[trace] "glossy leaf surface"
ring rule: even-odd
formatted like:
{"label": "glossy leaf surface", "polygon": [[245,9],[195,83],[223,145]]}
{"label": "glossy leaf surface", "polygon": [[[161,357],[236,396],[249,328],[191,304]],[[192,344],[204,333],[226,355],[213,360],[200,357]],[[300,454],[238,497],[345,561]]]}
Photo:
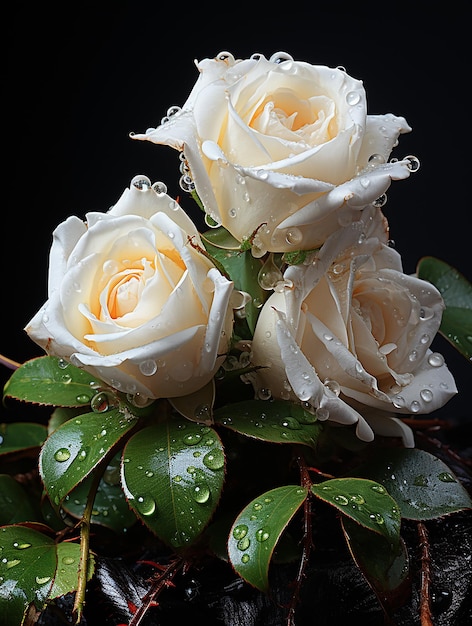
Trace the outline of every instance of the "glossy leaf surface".
{"label": "glossy leaf surface", "polygon": [[440,331],[456,349],[468,359],[472,360],[472,285],[458,270],[438,258],[428,256],[422,258],[418,264],[417,271],[419,277],[434,284],[440,291],[446,305],[441,322]]}
{"label": "glossy leaf surface", "polygon": [[[135,514],[129,507],[121,487],[120,474],[120,455],[117,455],[107,467],[100,482],[96,493],[91,516],[91,523],[106,527],[118,532],[122,532],[132,526],[138,520]],[[63,500],[62,509],[73,517],[80,519],[84,512],[93,477],[91,474],[72,490]]]}
{"label": "glossy leaf surface", "polygon": [[39,461],[39,470],[47,492],[53,503],[58,506],[67,494],[73,490],[102,460],[105,455],[133,428],[137,420],[132,416],[117,409],[113,409],[104,413],[88,413],[72,419],[64,423],[49,436],[41,450]]}
{"label": "glossy leaf surface", "polygon": [[268,580],[269,566],[275,548],[283,531],[307,497],[307,490],[295,485],[287,485],[266,492],[249,503],[238,515],[231,528],[228,540],[228,552],[230,560],[234,568],[243,579],[253,586],[263,591],[268,591],[269,584]]}
{"label": "glossy leaf surface", "polygon": [[400,512],[396,502],[389,494],[384,486],[372,480],[357,478],[336,478],[312,485],[311,490],[316,496],[335,507],[342,513],[368,529],[381,534],[394,546],[398,546],[400,527]]}
{"label": "glossy leaf surface", "polygon": [[67,363],[63,360],[56,357],[46,356],[36,358],[28,361],[15,370],[4,388],[4,396],[11,397],[32,403],[59,406],[84,406],[90,403],[101,383],[85,371]]}
{"label": "glossy leaf surface", "polygon": [[215,422],[242,434],[261,440],[278,443],[299,443],[315,447],[323,425],[317,420],[314,414],[293,403],[285,401],[276,401],[250,400],[225,406],[214,411],[214,418]]}
{"label": "glossy leaf surface", "polygon": [[409,449],[391,448],[387,450],[380,450],[373,454],[371,459],[355,470],[355,474],[373,479],[384,485],[400,507],[402,517],[417,520],[433,519],[441,516],[472,507],[472,501],[467,491],[447,465],[435,456],[425,451],[417,449]]}
{"label": "glossy leaf surface", "polygon": [[409,556],[402,538],[395,546],[386,540],[384,536],[370,531],[347,516],[342,516],[342,526],[349,548],[354,559],[373,587],[384,594],[389,594],[402,586],[406,581],[409,570]]}
{"label": "glossy leaf surface", "polygon": [[47,436],[47,431],[46,427],[40,424],[25,422],[16,422],[7,424],[0,424],[0,455],[32,448],[41,447]]}
{"label": "glossy leaf surface", "polygon": [[[80,562],[80,545],[72,543],[57,544],[48,536],[31,528],[19,525],[0,527],[0,624],[19,625],[29,604],[34,603],[37,609],[41,609],[47,599],[61,595],[77,588],[78,566]],[[88,578],[93,574],[94,560],[90,556]]]}
{"label": "glossy leaf surface", "polygon": [[31,521],[39,521],[41,518],[38,511],[38,507],[33,504],[23,486],[8,474],[0,474],[0,525],[12,524],[20,522]]}
{"label": "glossy leaf surface", "polygon": [[225,457],[222,443],[216,431],[207,426],[177,417],[160,424],[147,427],[135,434],[128,442],[123,452],[122,481],[124,491],[130,506],[149,529],[169,545],[178,548],[191,544],[207,525],[218,503],[223,486],[225,471]]}

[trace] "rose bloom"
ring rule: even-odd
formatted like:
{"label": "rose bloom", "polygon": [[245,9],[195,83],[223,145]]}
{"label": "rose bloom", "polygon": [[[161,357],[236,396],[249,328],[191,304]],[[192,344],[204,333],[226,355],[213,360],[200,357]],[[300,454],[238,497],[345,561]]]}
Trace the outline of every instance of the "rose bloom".
{"label": "rose bloom", "polygon": [[233,311],[230,305],[233,286],[202,252],[203,248],[196,227],[177,202],[168,196],[162,183],[151,184],[147,177],[137,176],[108,213],[89,212],[85,222],[72,215],[55,229],[50,254],[47,301],[25,328],[27,334],[49,354],[61,357],[84,369],[118,390],[143,399],[184,396],[202,388],[211,380],[224,358],[232,333]]}
{"label": "rose bloom", "polygon": [[405,119],[392,114],[368,115],[365,89],[362,82],[349,76],[344,70],[295,61],[287,53],[277,53],[268,60],[262,55],[254,55],[250,59],[236,60],[230,53],[221,53],[215,58],[197,62],[199,76],[183,108],[173,107],[158,127],[131,136],[137,139],[168,145],[184,153],[183,179],[193,184],[213,225],[222,225],[240,242],[250,241],[257,257],[268,251],[281,252],[312,249],[320,246],[339,226],[358,219],[358,212],[384,194],[393,179],[403,179],[409,176],[412,164],[409,158],[387,162],[400,134],[411,130]]}
{"label": "rose bloom", "polygon": [[400,436],[408,448],[414,445],[412,431],[395,414],[425,414],[440,408],[457,392],[455,382],[441,355],[431,350],[430,345],[439,328],[444,304],[439,291],[431,283],[403,273],[400,255],[387,244],[387,222],[379,209],[371,208],[363,212],[361,220],[343,228],[329,238],[310,265],[288,266],[284,274],[285,287],[270,296],[261,310],[252,345],[254,365],[263,366],[254,377],[253,384],[258,394],[307,402],[315,408],[319,419],[327,419],[343,424],[356,424],[358,438],[371,441],[375,432],[382,435]]}

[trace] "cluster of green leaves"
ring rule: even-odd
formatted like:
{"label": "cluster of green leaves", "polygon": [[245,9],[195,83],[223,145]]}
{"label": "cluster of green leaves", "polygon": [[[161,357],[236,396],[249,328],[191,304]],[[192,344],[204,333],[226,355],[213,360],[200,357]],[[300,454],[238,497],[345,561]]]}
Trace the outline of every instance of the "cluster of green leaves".
{"label": "cluster of green leaves", "polygon": [[[3,391],[6,398],[53,408],[47,425],[18,421],[0,426],[0,460],[36,454],[43,492],[32,495],[9,473],[0,474],[0,616],[5,624],[20,625],[31,604],[40,612],[45,603],[72,591],[77,591],[76,609],[80,614],[85,584],[93,576],[97,555],[90,544],[90,526],[96,524],[122,536],[136,523],[143,523],[151,533],[179,555],[205,541],[216,547],[215,554],[229,561],[241,578],[262,591],[269,591],[270,567],[297,515],[308,519],[312,506],[327,505],[339,518],[352,556],[373,587],[385,596],[403,584],[408,572],[408,557],[400,533],[402,519],[427,520],[472,507],[471,498],[449,467],[433,455],[417,449],[381,448],[346,476],[336,477],[319,472],[314,466],[323,462],[323,453],[331,444],[332,429],[307,408],[290,402],[241,399],[243,383],[237,375],[225,382],[213,409],[212,424],[195,422],[180,416],[167,400],[159,400],[145,408],[137,408],[131,400],[93,377],[58,358],[46,356],[29,360],[13,372]],[[471,285],[442,262],[426,259],[418,266],[421,277],[432,276],[452,307],[444,319],[444,333],[464,355],[470,358]],[[222,503],[225,489],[233,489],[238,477],[230,475],[228,436],[234,441],[256,441],[272,447],[271,464],[260,473],[264,480],[253,477],[253,493],[235,512]],[[264,297],[255,281],[254,260],[250,252],[228,251],[221,255],[222,264],[238,263],[239,289]],[[300,473],[267,478],[285,450],[299,462]],[[254,310],[244,321],[251,333],[257,314]],[[76,525],[81,537],[71,534]],[[298,547],[294,556],[302,558]]]}

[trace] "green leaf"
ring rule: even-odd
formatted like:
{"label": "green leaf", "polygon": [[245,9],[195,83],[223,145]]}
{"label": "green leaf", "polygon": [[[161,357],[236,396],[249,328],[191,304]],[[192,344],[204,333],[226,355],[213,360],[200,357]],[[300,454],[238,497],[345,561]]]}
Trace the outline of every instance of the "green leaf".
{"label": "green leaf", "polygon": [[[129,507],[121,487],[120,470],[121,453],[118,453],[109,463],[99,484],[94,501],[91,519],[91,523],[109,528],[116,532],[122,532],[136,523],[137,519],[135,514]],[[89,475],[65,497],[61,507],[65,512],[74,517],[80,519],[83,515],[91,485],[94,476]]]}
{"label": "green leaf", "polygon": [[129,431],[135,426],[137,419],[132,415],[116,408],[103,413],[88,413],[68,421],[58,428],[49,436],[41,450],[39,460],[39,471],[48,495],[55,506],[59,506],[66,495],[72,491],[102,460],[105,455],[124,438]]}
{"label": "green leaf", "polygon": [[[52,588],[47,595],[49,599],[56,598],[77,590],[79,570],[81,555],[80,551],[81,547],[79,543],[63,542],[56,545],[57,561],[57,567]],[[87,580],[91,579],[93,575],[95,567],[95,561],[93,553],[89,551],[87,564],[88,568],[87,575]]]}
{"label": "green leaf", "polygon": [[251,298],[250,302],[245,306],[246,321],[252,337],[260,309],[267,297],[268,293],[259,285],[258,278],[259,271],[262,267],[262,263],[260,259],[255,258],[249,250],[243,252],[239,250],[230,250],[212,245],[209,241],[205,241],[205,246],[211,256],[217,260],[223,267],[228,275],[234,283],[236,289],[250,294]]}
{"label": "green leaf", "polygon": [[[13,525],[0,527],[0,550],[2,557],[0,561],[0,624],[20,625],[30,603],[34,603],[38,611],[42,609],[46,601],[77,589],[78,571],[80,560],[80,545],[72,543],[56,543],[46,535],[26,526]],[[92,553],[89,560],[88,580],[92,577],[94,569],[94,561]]]}
{"label": "green leaf", "polygon": [[237,432],[260,440],[277,443],[297,443],[315,447],[319,436],[323,427],[314,414],[306,410],[300,405],[280,400],[269,401],[259,400],[250,400],[232,404],[216,409],[213,415],[215,422]]}
{"label": "green leaf", "polygon": [[55,357],[46,356],[36,358],[26,362],[16,369],[4,387],[4,397],[10,397],[32,403],[57,406],[83,406],[89,404],[102,383],[83,370],[69,364],[63,360]]}
{"label": "green leaf", "polygon": [[435,456],[425,451],[416,449],[390,448],[386,450],[380,449],[374,452],[371,458],[355,470],[356,475],[367,477],[377,481],[383,485],[395,500],[400,508],[402,517],[417,520],[434,519],[441,516],[462,510],[472,508],[472,500],[467,491],[448,466]]}
{"label": "green leaf", "polygon": [[218,434],[207,426],[177,417],[160,424],[147,427],[130,438],[123,451],[122,484],[128,503],[145,525],[166,543],[176,548],[190,545],[205,528],[217,506],[223,486],[225,471],[225,460],[223,446]]}
{"label": "green leaf", "polygon": [[40,447],[47,437],[47,431],[46,427],[40,424],[25,422],[17,422],[8,424],[4,423],[0,424],[0,455],[6,454],[23,450]]}
{"label": "green leaf", "polygon": [[14,478],[7,474],[0,474],[0,525],[14,524],[14,523],[30,521],[41,521],[41,516],[37,508],[31,501],[27,492],[22,485],[17,482]]}
{"label": "green leaf", "polygon": [[276,545],[283,531],[307,497],[307,490],[296,485],[287,485],[266,492],[249,503],[238,515],[231,528],[228,540],[228,554],[233,567],[240,576],[251,585],[262,591],[267,592],[269,588],[268,576],[270,562]]}
{"label": "green leaf", "polygon": [[434,284],[441,293],[446,306],[439,331],[461,354],[470,360],[472,359],[472,284],[457,270],[445,262],[434,257],[429,256],[421,259],[417,267],[417,273],[419,277]]}
{"label": "green leaf", "polygon": [[45,535],[25,526],[14,525],[0,527],[0,546],[1,550],[0,569],[0,623],[20,625],[24,614],[29,604],[34,603],[37,609],[41,609],[51,590],[56,570],[57,562],[56,547],[54,541]]}
{"label": "green leaf", "polygon": [[392,592],[400,588],[407,581],[409,569],[409,560],[407,548],[402,538],[395,547],[383,537],[385,536],[374,533],[358,524],[348,517],[342,515],[342,527],[351,553],[356,563],[374,588],[386,598],[393,596]]}
{"label": "green leaf", "polygon": [[382,535],[391,544],[396,548],[400,539],[400,527],[401,519],[399,509],[395,501],[384,486],[372,480],[360,478],[336,478],[312,485],[311,490],[316,496],[335,507],[344,515],[349,517],[366,528]]}

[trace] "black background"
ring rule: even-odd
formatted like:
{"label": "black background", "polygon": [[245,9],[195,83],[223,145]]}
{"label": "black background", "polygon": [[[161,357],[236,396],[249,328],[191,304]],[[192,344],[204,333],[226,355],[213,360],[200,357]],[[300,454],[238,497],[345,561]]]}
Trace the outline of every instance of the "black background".
{"label": "black background", "polygon": [[[448,13],[416,7],[421,3],[358,3],[323,5],[314,2],[246,4],[226,2],[199,4],[119,1],[71,4],[21,3],[9,9],[3,25],[8,44],[5,64],[4,123],[6,130],[2,218],[2,328],[0,352],[17,362],[43,354],[22,329],[46,298],[47,268],[52,229],[70,214],[82,217],[90,210],[104,211],[114,204],[136,173],[166,182],[171,196],[183,195],[178,186],[178,153],[170,148],[131,140],[129,134],[157,125],[169,106],[183,104],[198,75],[193,60],[213,57],[224,49],[243,59],[258,51],[269,58],[276,51],[286,51],[299,61],[345,67],[350,75],[364,81],[370,114],[392,113],[404,116],[414,131],[402,136],[393,156],[417,155],[422,167],[407,180],[392,183],[384,211],[390,222],[390,232],[408,273],[414,273],[417,261],[426,254],[441,257],[471,279],[470,146],[469,45],[466,16],[451,9]],[[471,366],[439,336],[433,346],[444,354],[462,393],[447,405],[448,415],[469,413],[467,396]],[[2,367],[2,382],[9,373]],[[192,206],[189,200],[183,200],[184,207]]]}

